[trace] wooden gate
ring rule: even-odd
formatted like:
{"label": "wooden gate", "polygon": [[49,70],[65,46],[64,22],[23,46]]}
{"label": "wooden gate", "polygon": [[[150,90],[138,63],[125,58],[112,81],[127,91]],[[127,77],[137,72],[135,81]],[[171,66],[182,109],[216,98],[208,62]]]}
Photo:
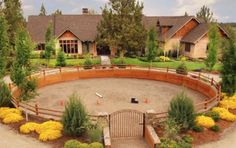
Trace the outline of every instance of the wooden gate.
{"label": "wooden gate", "polygon": [[110,133],[112,138],[132,137],[140,137],[144,136],[145,131],[145,114],[141,112],[134,110],[123,110],[115,112],[111,114],[110,113],[109,119]]}

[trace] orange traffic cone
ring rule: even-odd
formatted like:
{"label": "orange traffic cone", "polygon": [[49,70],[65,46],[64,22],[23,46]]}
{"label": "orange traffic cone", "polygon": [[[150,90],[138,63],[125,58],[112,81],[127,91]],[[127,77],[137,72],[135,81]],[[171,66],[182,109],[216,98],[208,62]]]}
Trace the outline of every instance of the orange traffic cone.
{"label": "orange traffic cone", "polygon": [[149,102],[150,101],[146,98],[144,101],[144,103],[148,104]]}
{"label": "orange traffic cone", "polygon": [[99,105],[100,105],[100,103],[99,99],[97,99],[96,104]]}

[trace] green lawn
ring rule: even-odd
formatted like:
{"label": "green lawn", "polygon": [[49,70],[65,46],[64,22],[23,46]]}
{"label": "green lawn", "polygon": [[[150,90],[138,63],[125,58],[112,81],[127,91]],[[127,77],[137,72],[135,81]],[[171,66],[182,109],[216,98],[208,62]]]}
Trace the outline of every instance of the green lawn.
{"label": "green lawn", "polygon": [[[179,61],[172,61],[170,62],[153,62],[152,65],[154,67],[162,68],[166,68],[168,67],[172,69],[175,69],[183,62]],[[189,61],[185,61],[186,67],[187,65],[188,70],[194,70],[204,68],[206,68],[205,64],[203,63],[205,62],[197,62]],[[133,58],[125,58],[125,63],[128,64],[133,65],[137,65],[146,67],[150,65],[149,64],[148,62],[140,61],[139,59]],[[213,69],[216,70],[220,70],[221,66],[221,65],[219,62],[218,65],[217,63]],[[118,59],[112,59],[112,63],[117,63]]]}
{"label": "green lawn", "polygon": [[[153,67],[163,68],[167,68],[168,67],[172,69],[176,69],[181,63],[181,61],[173,61],[169,62],[153,62]],[[206,68],[204,62],[197,62],[189,61],[185,61],[186,67],[187,65],[188,70],[194,70],[204,68]],[[149,63],[148,62],[140,61],[139,59],[133,58],[125,58],[125,63],[129,65],[137,65],[145,67],[148,67],[149,65]],[[84,64],[85,59],[67,59],[66,61],[68,66],[80,66]],[[32,59],[31,62],[35,65],[45,65],[46,61],[43,59]],[[56,61],[56,59],[51,59],[50,62],[49,67],[55,67]],[[92,59],[93,63],[96,64],[100,64],[100,62],[99,58],[94,58],[96,59]],[[220,70],[221,66],[221,64],[216,64],[214,68],[214,70]],[[114,59],[116,58],[112,59],[112,64],[113,64],[117,63],[118,59]]]}

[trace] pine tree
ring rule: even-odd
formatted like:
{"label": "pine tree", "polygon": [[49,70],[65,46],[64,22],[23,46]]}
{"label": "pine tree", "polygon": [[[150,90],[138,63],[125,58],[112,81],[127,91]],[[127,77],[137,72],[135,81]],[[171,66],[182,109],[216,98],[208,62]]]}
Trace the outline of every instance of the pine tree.
{"label": "pine tree", "polygon": [[51,14],[53,15],[62,15],[62,11],[58,9],[53,13]]}
{"label": "pine tree", "polygon": [[222,81],[222,91],[228,93],[229,95],[233,95],[236,91],[236,54],[236,35],[234,30],[230,27],[228,27],[228,30],[230,38],[224,41],[224,47],[222,61],[223,66],[222,69],[221,73]]}
{"label": "pine tree", "polygon": [[0,79],[4,76],[6,67],[8,51],[9,44],[9,40],[7,34],[7,23],[4,16],[2,15],[0,15],[0,27],[1,25],[0,30]]}
{"label": "pine tree", "polygon": [[136,53],[141,50],[145,48],[146,34],[146,32],[143,25],[142,24],[142,16],[143,4],[141,4],[135,0],[110,0],[108,4],[110,6],[106,6],[103,8],[103,12],[102,14],[103,18],[98,27],[98,35],[97,40],[99,44],[103,44],[108,45],[112,48],[116,48],[120,53],[121,58],[126,52],[133,54],[131,53]]}
{"label": "pine tree", "polygon": [[209,9],[211,8],[209,8],[205,5],[203,5],[200,10],[200,11],[197,12],[196,17],[203,20],[203,21],[207,23],[212,22],[214,22],[215,21],[213,17],[213,12]]}
{"label": "pine tree", "polygon": [[158,48],[157,41],[157,32],[154,27],[153,28],[152,27],[148,33],[147,48],[148,49],[147,54],[147,59],[152,65],[152,63],[155,59],[157,55],[157,48],[158,50],[157,46]]}
{"label": "pine tree", "polygon": [[208,70],[212,71],[212,70],[214,66],[217,62],[217,56],[220,45],[220,35],[218,27],[216,24],[212,24],[210,27],[209,33],[208,35],[209,41],[208,46],[207,57],[205,61],[205,63],[207,67]]}
{"label": "pine tree", "polygon": [[60,49],[60,51],[58,53],[57,57],[56,66],[65,67],[66,65],[66,60],[64,52]]}
{"label": "pine tree", "polygon": [[9,40],[12,50],[16,49],[15,48],[16,37],[17,31],[18,30],[24,27],[24,19],[22,13],[21,4],[20,0],[4,0],[4,7],[3,11],[8,24],[8,32]]}
{"label": "pine tree", "polygon": [[48,67],[49,65],[49,63],[52,56],[53,52],[55,48],[55,43],[52,31],[52,24],[51,21],[47,29],[45,36],[45,42],[46,46],[45,47],[45,51],[44,55],[46,59],[47,65]]}
{"label": "pine tree", "polygon": [[40,10],[40,14],[38,15],[42,16],[46,16],[46,10],[43,3],[42,2]]}
{"label": "pine tree", "polygon": [[16,56],[12,67],[11,74],[11,80],[20,88],[21,92],[21,96],[20,96],[22,100],[26,100],[30,99],[34,97],[36,93],[35,91],[36,89],[36,82],[34,79],[30,80],[27,77],[31,75],[32,69],[31,63],[30,62],[31,54],[34,48],[34,46],[27,31],[23,29],[17,32],[16,41]]}

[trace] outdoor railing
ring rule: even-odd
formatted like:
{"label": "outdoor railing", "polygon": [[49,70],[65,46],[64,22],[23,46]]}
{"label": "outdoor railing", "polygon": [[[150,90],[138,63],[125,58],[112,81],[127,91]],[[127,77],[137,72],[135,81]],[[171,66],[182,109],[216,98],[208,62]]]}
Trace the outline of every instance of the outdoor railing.
{"label": "outdoor railing", "polygon": [[[179,74],[176,74],[176,70],[171,69],[167,68],[159,68],[143,67],[132,65],[113,65],[107,66],[95,65],[90,67],[86,66],[70,67],[44,70],[32,74],[29,78],[38,78],[38,87],[40,88],[52,84],[73,80],[88,78],[112,77],[116,77],[139,78],[164,81],[175,84],[183,85],[196,90],[206,95],[208,99],[205,99],[202,103],[195,104],[196,112],[202,112],[207,111],[217,104],[220,100],[221,92],[221,88],[219,84],[212,78],[206,76],[201,73],[191,72],[184,76]],[[40,117],[53,119],[60,120],[64,111],[51,109],[41,107],[40,105],[36,103],[33,105],[29,103],[25,102],[20,102],[18,98],[20,95],[20,90],[13,84],[9,84],[9,87],[13,94],[12,101],[13,105],[18,108],[22,109],[24,112],[35,115]],[[167,117],[167,112],[162,112],[158,113],[152,113],[158,118],[163,118]],[[92,117],[96,117],[105,116],[107,115],[89,115]],[[205,89],[206,87],[207,91]]]}

